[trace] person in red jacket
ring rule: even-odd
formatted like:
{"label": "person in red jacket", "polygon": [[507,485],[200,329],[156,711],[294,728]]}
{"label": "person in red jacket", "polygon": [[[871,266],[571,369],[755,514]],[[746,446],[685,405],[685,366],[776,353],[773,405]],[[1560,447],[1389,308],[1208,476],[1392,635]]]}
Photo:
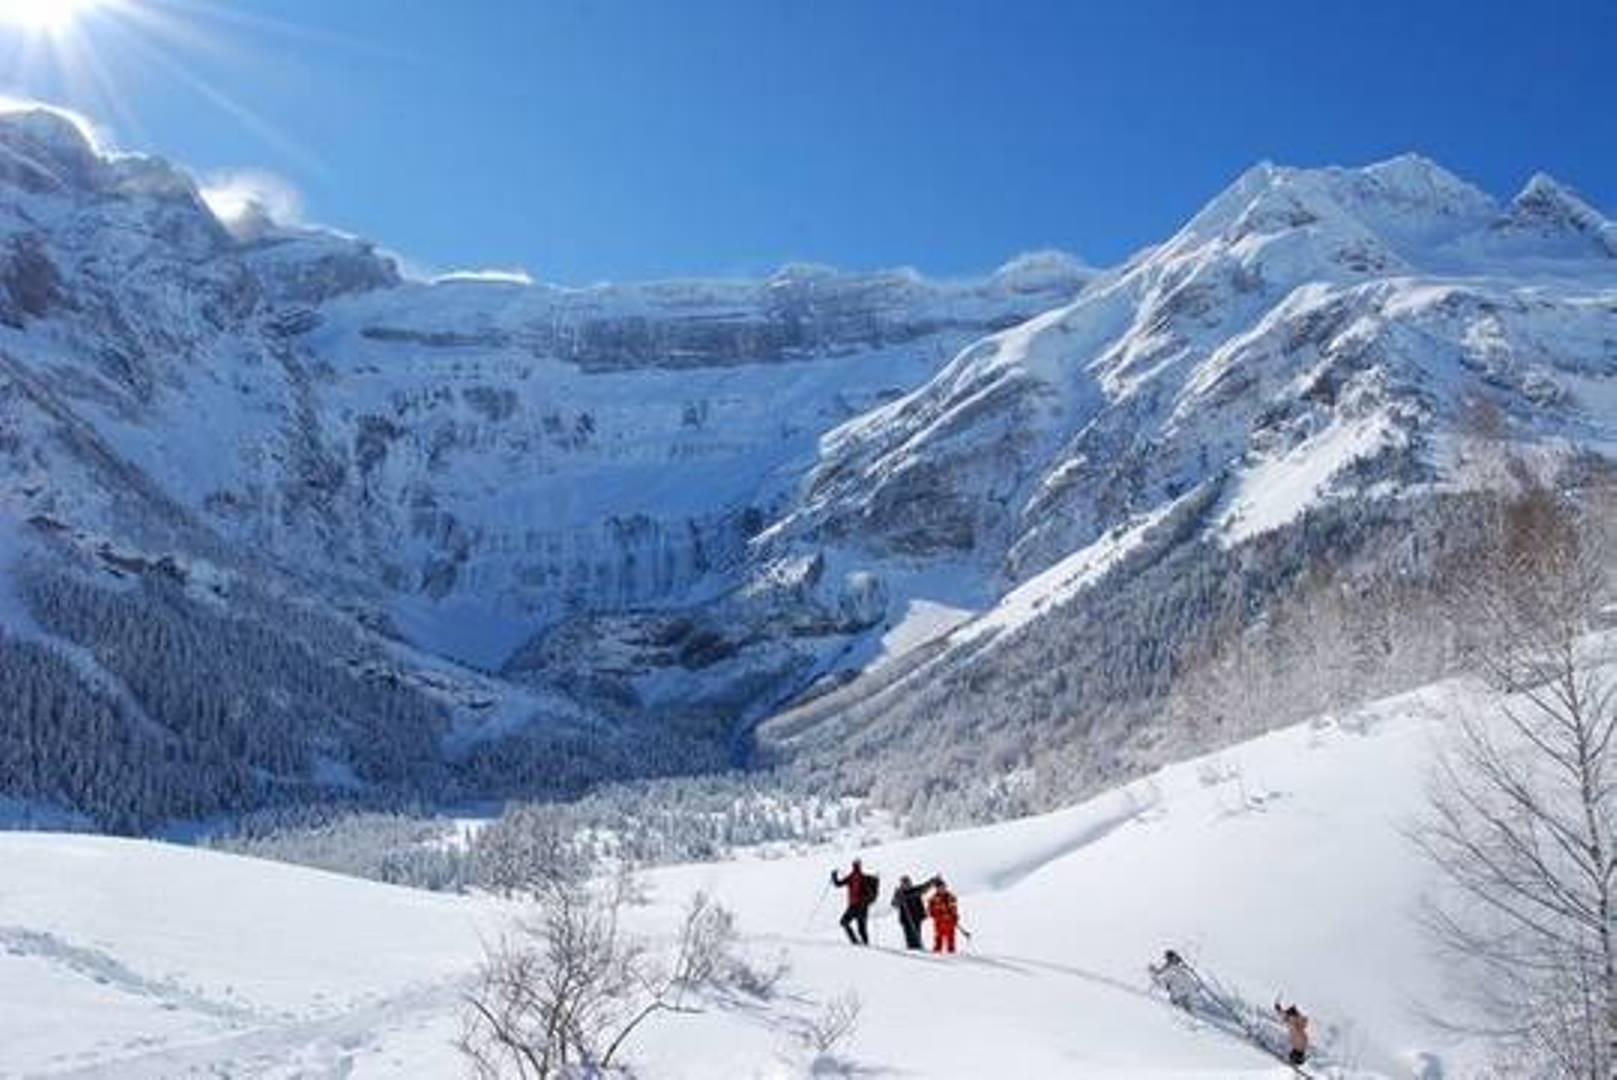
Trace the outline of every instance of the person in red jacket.
{"label": "person in red jacket", "polygon": [[940,877],[936,879],[936,886],[928,902],[928,913],[932,921],[934,933],[933,951],[939,953],[943,952],[954,953],[956,949],[956,933],[959,922],[957,899]]}
{"label": "person in red jacket", "polygon": [[840,877],[834,869],[831,873],[832,885],[847,888],[848,903],[840,922],[851,943],[858,945],[869,945],[868,922],[868,911],[876,896],[877,887],[875,879],[864,873],[860,860],[855,859],[848,874]]}

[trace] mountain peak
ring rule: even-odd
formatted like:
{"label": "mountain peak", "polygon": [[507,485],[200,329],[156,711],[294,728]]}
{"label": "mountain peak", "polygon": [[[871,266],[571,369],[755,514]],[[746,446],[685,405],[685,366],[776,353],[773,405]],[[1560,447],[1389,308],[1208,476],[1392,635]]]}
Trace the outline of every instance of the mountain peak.
{"label": "mountain peak", "polygon": [[87,125],[70,114],[55,108],[39,105],[0,107],[0,181],[37,193],[82,186],[91,176],[102,160]]}
{"label": "mountain peak", "polygon": [[93,130],[87,121],[65,110],[52,106],[31,103],[16,105],[0,104],[0,134],[14,133],[25,136],[40,144],[65,148],[74,155],[98,154],[98,146]]}
{"label": "mountain peak", "polygon": [[1497,212],[1496,200],[1429,158],[1415,153],[1408,153],[1359,167],[1334,166],[1318,168],[1270,167],[1270,187],[1281,186],[1328,199],[1369,226],[1398,224],[1404,227],[1421,219],[1460,218],[1482,221]]}
{"label": "mountain peak", "polygon": [[1096,271],[1081,259],[1068,252],[1051,248],[1021,253],[1008,260],[994,271],[992,278],[995,282],[1010,288],[1025,291],[1048,288],[1071,284],[1076,287],[1094,276]]}
{"label": "mountain peak", "polygon": [[1383,185],[1385,189],[1410,196],[1467,201],[1493,201],[1476,188],[1432,159],[1415,152],[1408,152],[1356,169],[1339,170],[1346,174],[1356,173]]}
{"label": "mountain peak", "polygon": [[1538,172],[1531,177],[1510,204],[1507,213],[1495,225],[1499,232],[1549,241],[1559,248],[1570,243],[1574,251],[1586,251],[1591,244],[1599,254],[1617,258],[1617,226],[1575,191],[1546,173]]}
{"label": "mountain peak", "polygon": [[1511,203],[1512,215],[1521,214],[1581,231],[1595,231],[1610,224],[1601,212],[1571,188],[1544,172],[1536,172]]}
{"label": "mountain peak", "polygon": [[1531,176],[1512,202],[1518,203],[1539,200],[1574,201],[1583,202],[1570,187],[1546,172],[1538,171]]}
{"label": "mountain peak", "polygon": [[1466,234],[1484,229],[1500,215],[1497,200],[1425,156],[1410,153],[1358,167],[1292,167],[1264,161],[1248,169],[1196,214],[1172,242],[1176,247],[1235,242],[1252,235],[1279,235],[1303,228],[1335,234],[1334,247],[1357,251],[1382,250],[1381,266],[1389,256],[1413,262]]}

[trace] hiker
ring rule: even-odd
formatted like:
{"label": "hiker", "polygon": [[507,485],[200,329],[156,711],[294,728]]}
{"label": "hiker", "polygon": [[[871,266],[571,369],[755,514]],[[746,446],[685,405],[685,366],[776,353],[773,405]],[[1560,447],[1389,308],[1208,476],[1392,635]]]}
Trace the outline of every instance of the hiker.
{"label": "hiker", "polygon": [[864,873],[860,859],[854,859],[849,874],[841,877],[834,868],[830,873],[833,886],[847,888],[848,902],[840,923],[851,943],[858,945],[869,945],[868,922],[868,909],[875,899],[878,886],[877,879]]}
{"label": "hiker", "polygon": [[1277,1000],[1274,1005],[1275,1010],[1287,1028],[1289,1040],[1289,1062],[1294,1066],[1301,1066],[1306,1060],[1309,1047],[1309,1039],[1307,1031],[1308,1019],[1294,1004],[1284,1006]]}
{"label": "hiker", "polygon": [[938,953],[947,952],[953,954],[956,950],[956,932],[959,921],[957,899],[940,876],[933,879],[934,890],[927,904],[927,911],[933,923],[933,952]]}
{"label": "hiker", "polygon": [[1187,1011],[1191,1011],[1197,988],[1195,976],[1180,955],[1174,949],[1166,949],[1160,965],[1148,965],[1148,970],[1154,981],[1166,989],[1171,1005]]}
{"label": "hiker", "polygon": [[928,917],[924,894],[939,881],[935,878],[915,885],[908,875],[902,875],[892,897],[892,906],[896,909],[905,938],[906,948],[913,950],[924,949],[921,924]]}

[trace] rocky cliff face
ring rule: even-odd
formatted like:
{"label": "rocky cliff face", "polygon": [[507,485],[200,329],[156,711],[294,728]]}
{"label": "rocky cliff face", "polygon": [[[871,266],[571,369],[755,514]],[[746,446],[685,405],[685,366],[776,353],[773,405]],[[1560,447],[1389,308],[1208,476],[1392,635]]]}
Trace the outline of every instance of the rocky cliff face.
{"label": "rocky cliff face", "polygon": [[[299,345],[323,371],[324,430],[345,461],[344,516],[365,540],[348,558],[376,566],[402,613],[435,644],[495,665],[528,634],[560,618],[624,612],[715,595],[743,581],[749,541],[788,504],[825,431],[922,383],[964,343],[1077,293],[1090,274],[1074,263],[1049,257],[977,283],[938,284],[905,272],[844,276],[816,268],[790,268],[762,282],[679,282],[579,290],[470,281],[413,284],[349,295],[316,309]],[[469,646],[459,627],[472,604],[492,633]],[[226,495],[238,507],[252,495],[235,491]]]}

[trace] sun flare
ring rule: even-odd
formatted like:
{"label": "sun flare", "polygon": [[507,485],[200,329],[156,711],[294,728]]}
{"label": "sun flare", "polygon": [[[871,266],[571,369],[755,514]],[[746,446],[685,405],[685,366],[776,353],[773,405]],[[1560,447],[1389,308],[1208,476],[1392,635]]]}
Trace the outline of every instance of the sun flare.
{"label": "sun flare", "polygon": [[30,32],[54,35],[64,34],[71,30],[79,19],[99,5],[100,0],[0,0],[0,25],[20,28]]}
{"label": "sun flare", "polygon": [[222,113],[286,156],[318,169],[318,160],[244,103],[214,83],[208,72],[227,57],[233,70],[256,57],[249,38],[280,37],[306,42],[346,44],[348,39],[325,36],[272,16],[239,10],[243,6],[204,0],[0,0],[0,110],[10,103],[48,101],[103,120],[108,134],[121,132],[142,141],[142,124],[131,103],[134,97],[126,83],[132,76],[164,78],[189,92],[198,102]]}

